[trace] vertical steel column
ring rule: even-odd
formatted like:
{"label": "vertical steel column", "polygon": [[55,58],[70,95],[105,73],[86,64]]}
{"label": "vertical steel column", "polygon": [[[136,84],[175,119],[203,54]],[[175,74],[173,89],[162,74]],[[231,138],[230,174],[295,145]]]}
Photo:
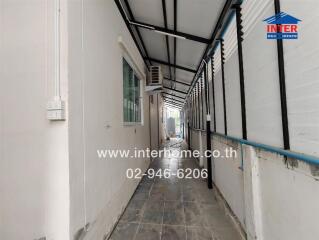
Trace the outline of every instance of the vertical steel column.
{"label": "vertical steel column", "polygon": [[192,128],[195,128],[196,120],[195,103],[194,98],[195,100],[194,95],[194,90],[191,96],[192,100]]}
{"label": "vertical steel column", "polygon": [[[211,150],[211,133],[210,124],[211,118],[210,113],[209,94],[208,82],[207,77],[207,64],[206,62],[204,69],[204,84],[205,92],[206,112],[206,139],[207,151],[210,152]],[[209,189],[212,189],[213,185],[212,184],[212,160],[210,155],[208,158],[207,156],[207,171],[208,175],[207,184]]]}
{"label": "vertical steel column", "polygon": [[201,94],[201,116],[202,114],[201,123],[201,129],[203,130],[205,129],[204,124],[204,101],[203,97],[204,89],[204,80],[202,76],[201,78],[201,82],[200,84],[201,88],[200,86]]}
{"label": "vertical steel column", "polygon": [[224,64],[225,63],[224,52],[224,40],[222,39],[218,39],[220,40],[220,44],[221,60],[222,79],[222,83],[223,99],[224,117],[224,127],[225,135],[227,135],[227,116],[226,101],[225,84]]}
{"label": "vertical steel column", "polygon": [[157,94],[157,125],[158,139],[158,150],[160,147],[160,136],[159,131],[160,133],[159,126],[159,94]]}
{"label": "vertical steel column", "polygon": [[216,132],[216,115],[215,100],[215,92],[214,77],[214,57],[212,56],[211,60],[211,64],[212,80],[212,89],[213,105],[213,118],[214,132]]}
{"label": "vertical steel column", "polygon": [[[289,150],[290,148],[289,128],[288,119],[287,101],[286,96],[286,90],[285,75],[284,56],[283,47],[283,43],[282,39],[277,39],[277,46],[278,60],[279,80],[280,88],[281,108],[282,119],[283,137],[284,149]],[[274,0],[275,12],[277,14],[281,13],[280,6],[280,1],[278,0]]]}
{"label": "vertical steel column", "polygon": [[197,94],[197,108],[198,118],[197,129],[200,129],[201,113],[200,115],[200,99],[199,92],[200,88],[199,81],[197,83],[197,92],[196,90]]}
{"label": "vertical steel column", "polygon": [[243,37],[242,39],[243,34],[242,29],[242,22],[241,18],[242,16],[241,11],[241,7],[240,5],[236,5],[235,9],[236,13],[236,19],[237,39],[238,54],[239,66],[240,86],[241,103],[241,107],[242,127],[242,133],[243,139],[247,140],[247,131],[246,112],[245,89],[244,75],[243,60],[243,54],[242,45]]}

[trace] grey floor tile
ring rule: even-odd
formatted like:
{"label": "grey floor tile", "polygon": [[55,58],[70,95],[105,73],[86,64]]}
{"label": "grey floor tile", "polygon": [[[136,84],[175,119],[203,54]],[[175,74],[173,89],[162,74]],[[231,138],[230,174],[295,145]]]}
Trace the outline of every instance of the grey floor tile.
{"label": "grey floor tile", "polygon": [[146,210],[159,211],[163,211],[164,207],[164,201],[158,201],[150,199],[149,200],[145,202],[145,206],[144,208],[146,212]]}
{"label": "grey floor tile", "polygon": [[[225,214],[224,210],[219,206],[213,192],[207,188],[207,183],[206,179],[179,179],[173,176],[167,179],[156,177],[152,179],[145,177],[142,179],[111,237],[110,240],[143,240],[171,240],[239,240],[240,236],[231,223],[229,218]],[[190,169],[198,168],[198,163],[193,159],[184,158],[178,159],[171,157],[161,159],[157,159],[151,163],[151,168],[158,169],[164,169],[169,168],[173,171],[177,171],[178,168],[192,168]]]}
{"label": "grey floor tile", "polygon": [[232,227],[232,222],[231,224],[230,220],[221,210],[217,209],[216,210],[214,213],[209,212],[202,212],[202,214],[201,214],[204,220],[204,225],[207,226],[213,227],[215,229],[220,229]]}
{"label": "grey floor tile", "polygon": [[147,200],[149,197],[149,193],[147,192],[135,192],[132,198],[134,200]]}
{"label": "grey floor tile", "polygon": [[198,196],[197,195],[195,191],[189,190],[184,190],[183,194],[182,198],[183,196],[183,201],[191,202],[195,202]]}
{"label": "grey floor tile", "polygon": [[164,204],[164,211],[177,211],[179,210],[184,211],[184,204],[182,202],[178,201],[165,201]]}
{"label": "grey floor tile", "polygon": [[146,201],[147,200],[136,200],[132,199],[129,203],[127,207],[127,208],[136,209],[142,209]]}
{"label": "grey floor tile", "polygon": [[133,240],[134,237],[138,227],[138,224],[136,223],[122,223],[120,222],[116,227],[110,238],[110,240]]}
{"label": "grey floor tile", "polygon": [[156,201],[163,201],[165,200],[165,196],[164,192],[156,191],[154,191],[150,193],[149,200]]}
{"label": "grey floor tile", "polygon": [[153,183],[149,183],[145,184],[141,184],[137,187],[136,192],[137,193],[142,193],[144,192],[149,193],[152,187]]}
{"label": "grey floor tile", "polygon": [[127,208],[121,218],[120,221],[127,222],[139,222],[141,220],[142,214],[141,209],[135,209]]}
{"label": "grey floor tile", "polygon": [[187,227],[187,240],[213,240],[211,231],[209,229],[201,227]]}
{"label": "grey floor tile", "polygon": [[186,202],[184,203],[185,213],[185,217],[186,225],[189,226],[204,226],[204,220],[201,214],[199,205],[196,203]]}
{"label": "grey floor tile", "polygon": [[162,236],[162,240],[186,240],[186,231],[185,226],[170,226],[164,225],[163,228]]}
{"label": "grey floor tile", "polygon": [[163,224],[172,225],[185,225],[185,220],[184,211],[178,210],[180,211],[169,210],[171,211],[164,211],[163,222]]}
{"label": "grey floor tile", "polygon": [[161,225],[143,224],[142,223],[139,227],[138,231],[135,238],[137,240],[160,240],[161,238]]}
{"label": "grey floor tile", "polygon": [[143,216],[141,220],[143,223],[156,224],[161,224],[163,220],[163,211],[157,211],[149,210],[145,210]]}

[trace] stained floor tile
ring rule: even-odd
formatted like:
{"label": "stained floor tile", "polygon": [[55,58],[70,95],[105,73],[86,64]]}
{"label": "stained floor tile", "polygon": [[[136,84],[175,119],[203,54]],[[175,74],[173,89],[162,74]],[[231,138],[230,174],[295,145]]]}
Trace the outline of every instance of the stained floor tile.
{"label": "stained floor tile", "polygon": [[[240,236],[233,226],[223,210],[218,204],[213,192],[207,188],[207,182],[203,179],[178,179],[175,175],[167,179],[157,177],[153,178],[144,177],[141,181],[121,218],[110,238],[112,240],[241,240]],[[161,159],[157,159],[150,163],[150,168],[156,169],[169,169],[173,172],[180,168],[184,169],[189,168],[193,169],[198,168],[198,164],[196,160],[188,158],[183,158],[179,159],[171,157]],[[174,150],[180,149],[178,145],[174,145]]]}
{"label": "stained floor tile", "polygon": [[187,227],[186,231],[187,233],[187,240],[213,240],[212,234],[210,230],[208,228],[200,227]]}
{"label": "stained floor tile", "polygon": [[161,226],[159,225],[145,224],[141,224],[139,227],[138,231],[135,238],[137,240],[160,240],[161,238]]}
{"label": "stained floor tile", "polygon": [[160,239],[165,240],[185,240],[186,238],[186,230],[185,226],[172,226],[164,225],[163,227],[162,238]]}

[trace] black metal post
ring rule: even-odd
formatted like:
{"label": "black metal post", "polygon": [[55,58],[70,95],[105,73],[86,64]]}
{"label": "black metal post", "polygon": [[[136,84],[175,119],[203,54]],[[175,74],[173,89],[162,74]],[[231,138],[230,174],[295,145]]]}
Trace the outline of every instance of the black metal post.
{"label": "black metal post", "polygon": [[201,113],[202,117],[201,122],[201,129],[205,130],[203,129],[205,129],[204,124],[204,101],[203,97],[204,89],[204,80],[205,79],[201,78],[201,89],[200,87],[201,91]]}
{"label": "black metal post", "polygon": [[[279,79],[280,89],[281,109],[282,119],[283,137],[284,149],[289,150],[290,148],[289,128],[288,119],[288,113],[287,104],[286,93],[285,72],[285,68],[283,47],[283,43],[282,39],[277,39],[277,45],[278,61]],[[277,14],[281,12],[280,7],[280,1],[278,0],[274,0],[275,9],[275,13]]]}
{"label": "black metal post", "polygon": [[[210,114],[209,93],[207,75],[207,64],[205,64],[204,71],[204,82],[205,92],[206,112],[206,138],[207,152],[209,152],[210,154],[211,148],[211,134],[210,123],[211,119]],[[208,156],[207,159],[207,171],[208,175],[207,184],[209,189],[212,189],[213,185],[212,184],[212,160],[211,156]]]}
{"label": "black metal post", "polygon": [[191,132],[189,121],[188,124],[188,149],[191,150]]}
{"label": "black metal post", "polygon": [[237,7],[236,5],[236,17],[237,37],[238,57],[239,63],[239,67],[240,85],[241,105],[242,128],[242,133],[243,139],[247,140],[247,128],[246,117],[245,88],[244,75],[243,58],[243,54],[242,45],[243,37],[242,39],[243,33],[242,31],[241,8],[239,4]]}
{"label": "black metal post", "polygon": [[225,84],[225,80],[224,65],[225,61],[224,54],[224,40],[222,39],[220,39],[220,43],[221,61],[222,78],[222,82],[223,100],[224,118],[224,127],[225,135],[227,135],[227,116],[226,101]]}
{"label": "black metal post", "polygon": [[200,84],[198,80],[197,85],[197,108],[198,118],[197,129],[200,129],[201,113],[200,112],[200,97],[199,93],[200,89]]}
{"label": "black metal post", "polygon": [[216,132],[216,115],[215,100],[215,92],[214,77],[214,57],[212,57],[211,60],[211,64],[212,80],[212,89],[213,105],[213,118],[214,132]]}

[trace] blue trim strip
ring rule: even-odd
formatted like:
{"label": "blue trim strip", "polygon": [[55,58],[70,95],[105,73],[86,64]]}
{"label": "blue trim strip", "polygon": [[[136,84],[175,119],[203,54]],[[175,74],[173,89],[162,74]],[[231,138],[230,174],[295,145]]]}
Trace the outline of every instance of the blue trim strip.
{"label": "blue trim strip", "polygon": [[230,24],[234,18],[235,16],[235,12],[234,10],[230,10],[232,11],[229,18],[227,20],[225,24],[224,28],[221,33],[221,36],[223,39],[224,35],[228,29]]}
{"label": "blue trim strip", "polygon": [[285,150],[275,147],[250,141],[234,137],[230,136],[226,136],[226,135],[214,132],[211,132],[211,134],[235,141],[239,142],[239,143],[248,145],[263,149],[267,151],[275,153],[291,158],[297,159],[310,164],[319,165],[319,158],[313,156],[297,153]]}

